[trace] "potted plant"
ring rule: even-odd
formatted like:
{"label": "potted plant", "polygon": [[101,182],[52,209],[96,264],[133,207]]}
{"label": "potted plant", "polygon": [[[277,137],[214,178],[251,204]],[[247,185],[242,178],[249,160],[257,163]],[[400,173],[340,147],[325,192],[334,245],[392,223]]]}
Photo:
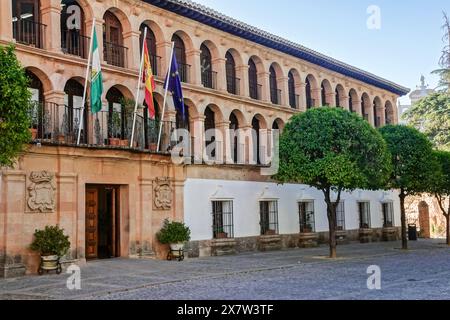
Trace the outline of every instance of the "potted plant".
{"label": "potted plant", "polygon": [[33,141],[36,140],[38,132],[39,116],[40,108],[40,104],[37,102],[31,102],[29,112],[31,124],[30,131],[32,138]]}
{"label": "potted plant", "polygon": [[180,257],[184,257],[184,251],[185,243],[191,239],[191,233],[190,228],[183,223],[177,222],[170,222],[167,218],[164,222],[163,228],[157,233],[157,237],[158,241],[162,244],[169,244],[171,252],[170,251],[169,255],[180,258]]}
{"label": "potted plant", "polygon": [[39,274],[42,274],[44,270],[48,272],[54,270],[59,274],[62,272],[60,261],[59,263],[60,258],[66,254],[70,247],[69,237],[64,234],[64,230],[56,226],[46,226],[44,230],[36,230],[34,234],[34,239],[29,249],[40,253],[41,257],[41,263],[39,269]]}
{"label": "potted plant", "polygon": [[228,233],[227,233],[222,229],[224,228],[219,228],[216,234],[216,239],[227,239],[228,237]]}
{"label": "potted plant", "polygon": [[121,120],[120,113],[119,113],[115,111],[112,114],[110,124],[110,132],[111,136],[109,139],[109,145],[114,146],[120,146],[120,138],[117,138],[120,136],[121,124]]}

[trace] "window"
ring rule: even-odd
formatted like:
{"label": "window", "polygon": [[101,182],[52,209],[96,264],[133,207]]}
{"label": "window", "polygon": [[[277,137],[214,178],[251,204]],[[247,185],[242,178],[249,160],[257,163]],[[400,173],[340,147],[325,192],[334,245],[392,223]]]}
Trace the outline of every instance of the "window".
{"label": "window", "polygon": [[212,201],[212,209],[213,231],[213,238],[218,239],[233,238],[234,236],[233,205],[233,201]]}
{"label": "window", "polygon": [[190,67],[191,66],[186,64],[186,52],[185,45],[183,41],[178,35],[174,34],[171,41],[175,43],[174,48],[174,53],[178,64],[180,77],[181,81],[187,83],[189,79],[188,80],[188,75]]}
{"label": "window", "polygon": [[254,59],[250,59],[249,62],[249,87],[250,97],[254,99],[260,99],[259,93],[259,89],[257,71],[256,65],[253,60]]}
{"label": "window", "polygon": [[335,93],[336,107],[341,107],[340,98],[340,94],[338,89],[336,87]]}
{"label": "window", "polygon": [[341,201],[338,205],[336,209],[336,230],[339,231],[344,231],[345,229],[345,207],[344,202]]}
{"label": "window", "polygon": [[299,209],[300,233],[314,233],[315,231],[315,221],[314,206],[314,202],[312,201],[309,201],[305,202],[299,202]]}
{"label": "window", "polygon": [[227,87],[227,91],[232,94],[237,95],[239,94],[239,83],[240,79],[236,78],[236,66],[235,61],[231,53],[228,51],[226,54],[226,73]]}
{"label": "window", "polygon": [[314,103],[312,97],[311,88],[311,84],[308,78],[306,80],[306,84],[305,89],[306,99],[307,109],[311,109],[314,105]]}
{"label": "window", "polygon": [[216,88],[215,82],[216,84],[216,75],[214,71],[213,73],[212,66],[212,56],[210,51],[206,45],[202,43],[200,50],[201,51],[200,56],[200,61],[201,75],[202,83],[205,88],[209,88],[214,89]]}
{"label": "window", "polygon": [[278,226],[278,201],[260,201],[260,219],[261,235],[276,235],[279,233]]}
{"label": "window", "polygon": [[289,99],[289,103],[290,107],[294,109],[298,109],[299,108],[298,103],[299,103],[299,99],[297,95],[296,94],[296,85],[294,75],[291,70],[288,75],[288,81]]}
{"label": "window", "polygon": [[358,202],[359,216],[360,229],[369,229],[372,227],[371,226],[370,219],[371,221],[370,214],[370,202]]}
{"label": "window", "polygon": [[329,104],[327,102],[326,96],[327,92],[326,91],[325,86],[322,82],[321,89],[321,96],[322,106],[328,106]]}
{"label": "window", "polygon": [[12,0],[12,10],[13,36],[16,41],[20,43],[41,48],[43,48],[43,41],[42,36],[45,32],[45,25],[40,23],[40,0]]}
{"label": "window", "polygon": [[[82,58],[87,58],[90,41],[89,37],[84,36],[85,29],[84,24],[84,12],[76,0],[63,0],[61,3],[61,20],[60,18],[61,26],[61,48],[64,53],[78,56]],[[80,21],[72,18],[74,10],[78,10],[80,13]]]}
{"label": "window", "polygon": [[386,228],[393,227],[394,225],[394,220],[393,211],[394,213],[393,207],[393,203],[391,202],[387,202],[389,203],[382,203],[383,223],[383,227]]}
{"label": "window", "polygon": [[142,47],[144,34],[145,32],[145,28],[147,28],[146,41],[146,42],[150,57],[150,61],[152,69],[153,75],[157,76],[158,74],[159,76],[160,69],[160,65],[161,57],[157,56],[157,52],[156,39],[155,35],[151,29],[145,24],[141,24],[140,29],[141,34],[140,35],[140,46],[142,51]]}
{"label": "window", "polygon": [[280,93],[278,89],[277,80],[277,75],[274,67],[272,66],[271,65],[269,72],[270,93],[271,98],[271,102],[274,104],[280,104],[281,97]]}
{"label": "window", "polygon": [[122,26],[119,20],[115,15],[108,11],[104,15],[103,35],[104,55],[104,59],[108,64],[120,67],[125,67],[125,63],[127,48],[123,46]]}

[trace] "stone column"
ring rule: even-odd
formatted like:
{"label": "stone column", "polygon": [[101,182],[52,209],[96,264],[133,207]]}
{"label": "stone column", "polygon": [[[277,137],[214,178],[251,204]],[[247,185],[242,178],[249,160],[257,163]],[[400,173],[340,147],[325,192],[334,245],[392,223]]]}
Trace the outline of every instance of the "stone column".
{"label": "stone column", "polygon": [[140,32],[134,31],[123,33],[124,45],[129,50],[126,50],[125,63],[125,68],[133,69],[134,70],[139,71],[141,57],[140,40]]}
{"label": "stone column", "polygon": [[321,92],[321,88],[317,88],[315,89],[311,89],[311,97],[314,101],[314,103],[313,107],[320,107],[322,105]]}
{"label": "stone column", "polygon": [[46,103],[53,103],[59,105],[64,105],[65,103],[65,95],[66,95],[64,91],[60,91],[52,90],[54,91],[49,91],[44,93],[44,99]]}
{"label": "stone column", "polygon": [[360,99],[357,99],[352,101],[353,105],[353,111],[359,115],[363,117],[365,117],[362,114],[361,103],[362,103]]}
{"label": "stone column", "polygon": [[201,72],[200,59],[200,55],[201,51],[196,49],[194,49],[187,52],[186,53],[187,64],[191,66],[189,71],[188,69],[188,82],[197,85],[201,86]]}
{"label": "stone column", "polygon": [[60,24],[61,16],[61,1],[57,0],[52,0],[45,4],[42,4],[41,9],[41,20],[44,25],[46,25],[43,36],[44,48],[50,51],[60,53],[61,51],[61,28]]}
{"label": "stone column", "polygon": [[26,197],[26,172],[18,170],[2,170],[0,175],[2,186],[0,197],[2,203],[0,206],[0,216],[1,220],[0,229],[1,233],[0,238],[0,278],[11,278],[25,275],[26,269],[24,262],[25,249],[30,243],[24,243],[23,227],[24,225],[24,216]]}
{"label": "stone column", "polygon": [[379,107],[378,106],[377,114],[380,120],[379,126],[381,127],[385,126],[386,122],[385,115],[385,107],[383,106]]}
{"label": "stone column", "polygon": [[240,85],[239,83],[240,89],[240,95],[245,97],[249,97],[250,96],[249,89],[249,80],[248,69],[249,69],[248,65],[242,65],[236,67],[236,75],[240,80]]}
{"label": "stone column", "polygon": [[[100,59],[102,63],[105,63],[104,57],[103,36],[103,27],[104,21],[102,17],[96,17],[96,21],[95,25],[97,38],[98,47],[99,51]],[[86,25],[87,33],[90,37],[92,33],[92,30],[93,20],[88,20],[90,21],[86,21]]]}
{"label": "stone column", "polygon": [[265,71],[263,72],[258,73],[258,85],[262,85],[261,96],[261,101],[268,102],[270,102],[271,101],[270,96],[270,73]]}
{"label": "stone column", "polygon": [[217,72],[217,77],[216,82],[217,80],[217,85],[216,89],[225,93],[227,92],[227,88],[226,69],[226,59],[224,58],[217,58],[212,60],[212,71]]}
{"label": "stone column", "polygon": [[161,79],[165,79],[169,65],[170,61],[169,61],[171,53],[172,44],[169,40],[165,42],[157,42],[156,45],[157,55],[162,58],[161,59],[161,63],[160,63],[157,76],[163,78]]}
{"label": "stone column", "polygon": [[141,250],[140,254],[143,256],[154,256],[153,245],[153,236],[154,232],[153,227],[153,207],[152,203],[153,195],[153,183],[151,179],[147,178],[140,177],[139,180],[140,197],[139,204],[139,208],[141,215],[140,219],[141,225],[141,234],[139,239],[141,246]]}
{"label": "stone column", "polygon": [[216,128],[220,131],[221,135],[221,137],[216,137],[217,144],[217,149],[221,148],[220,149],[220,154],[218,154],[219,150],[216,150],[217,158],[217,162],[220,164],[227,163],[227,159],[231,158],[229,151],[230,142],[229,133],[230,121],[224,121],[216,124]]}
{"label": "stone column", "polygon": [[348,111],[349,109],[349,100],[348,96],[344,96],[344,97],[339,96],[339,100],[341,108],[343,108],[343,109]]}
{"label": "stone column", "polygon": [[329,106],[334,107],[336,106],[336,98],[335,93],[330,93],[326,94],[326,103],[330,104],[329,105]]}
{"label": "stone column", "polygon": [[306,90],[306,83],[299,83],[301,84],[296,84],[296,94],[299,95],[299,110],[302,112],[306,112],[307,110]]}
{"label": "stone column", "polygon": [[1,5],[0,18],[0,41],[12,42],[13,40],[12,18],[12,1],[8,0],[9,1],[3,1]]}
{"label": "stone column", "polygon": [[191,119],[193,122],[193,128],[191,125],[191,134],[194,146],[193,145],[192,151],[194,155],[195,162],[198,163],[202,163],[203,159],[204,147],[204,128],[205,116],[202,115]]}
{"label": "stone column", "polygon": [[284,77],[277,79],[277,85],[279,90],[280,88],[281,92],[281,98],[280,105],[285,106],[289,106],[289,91],[288,82],[289,78],[287,77]]}

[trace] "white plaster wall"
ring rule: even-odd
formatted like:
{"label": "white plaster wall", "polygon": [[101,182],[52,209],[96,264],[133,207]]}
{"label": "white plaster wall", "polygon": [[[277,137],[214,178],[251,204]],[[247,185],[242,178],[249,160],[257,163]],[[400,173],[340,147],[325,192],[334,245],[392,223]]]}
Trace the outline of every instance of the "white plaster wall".
{"label": "white plaster wall", "polygon": [[[184,215],[186,224],[191,228],[193,241],[212,239],[212,200],[233,200],[234,232],[235,238],[256,236],[260,235],[259,216],[259,201],[267,199],[278,199],[278,208],[279,230],[280,234],[294,234],[299,232],[298,200],[314,200],[316,229],[317,232],[328,232],[328,221],[326,211],[326,206],[322,192],[304,185],[279,185],[272,183],[246,182],[215,180],[187,179],[184,189]],[[346,230],[359,230],[359,220],[357,208],[357,201],[370,201],[371,218],[372,228],[382,228],[383,224],[382,207],[382,201],[392,201],[394,205],[394,220],[395,226],[401,226],[399,201],[397,192],[367,191],[356,191],[352,193],[343,193],[342,200],[345,204],[345,216]]]}

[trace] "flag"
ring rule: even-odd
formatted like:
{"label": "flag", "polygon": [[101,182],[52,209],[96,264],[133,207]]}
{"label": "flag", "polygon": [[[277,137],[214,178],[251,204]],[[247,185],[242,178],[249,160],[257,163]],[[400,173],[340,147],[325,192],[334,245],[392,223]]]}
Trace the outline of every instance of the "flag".
{"label": "flag", "polygon": [[90,95],[91,109],[92,113],[96,113],[102,110],[102,105],[102,99],[101,99],[103,91],[103,81],[101,67],[101,63],[96,33],[94,28],[93,38],[92,53],[92,62],[91,79],[90,84],[91,82],[91,90]]}
{"label": "flag", "polygon": [[144,41],[144,64],[143,81],[145,84],[145,101],[149,110],[149,114],[151,119],[155,119],[155,110],[153,97],[153,93],[156,88],[156,86],[154,78],[151,64],[150,57],[147,45],[147,41]]}
{"label": "flag", "polygon": [[181,112],[184,122],[185,120],[185,107],[183,95],[182,91],[181,80],[179,73],[178,66],[175,53],[173,56],[170,71],[166,78],[166,84],[168,80],[168,89],[172,94],[174,105],[177,111]]}

